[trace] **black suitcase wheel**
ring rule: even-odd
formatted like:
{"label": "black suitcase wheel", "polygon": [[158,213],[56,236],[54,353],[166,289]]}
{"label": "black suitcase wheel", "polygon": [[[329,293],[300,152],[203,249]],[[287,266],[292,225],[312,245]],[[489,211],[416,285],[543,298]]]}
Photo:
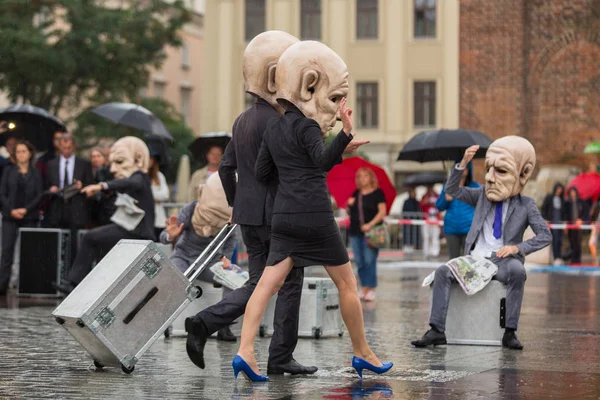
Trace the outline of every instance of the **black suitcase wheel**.
{"label": "black suitcase wheel", "polygon": [[56,316],[55,320],[59,325],[63,325],[65,322],[65,320],[63,318],[57,317]]}
{"label": "black suitcase wheel", "polygon": [[201,287],[200,286],[196,286],[197,290],[198,290],[198,294],[197,294],[196,298],[200,298],[203,294],[203,291]]}
{"label": "black suitcase wheel", "polygon": [[167,339],[169,339],[171,335],[170,328],[168,328],[168,329],[164,331],[164,337]]}
{"label": "black suitcase wheel", "polygon": [[259,336],[261,337],[265,337],[266,333],[266,329],[264,325],[261,325],[259,328]]}
{"label": "black suitcase wheel", "polygon": [[104,365],[103,365],[96,360],[93,361],[95,367],[100,370],[104,368]]}
{"label": "black suitcase wheel", "polygon": [[315,339],[319,339],[321,337],[322,331],[321,333],[321,328],[316,328],[314,332],[314,337]]}
{"label": "black suitcase wheel", "polygon": [[122,371],[127,374],[131,374],[134,371],[135,367],[136,366],[133,366],[129,368],[121,364]]}

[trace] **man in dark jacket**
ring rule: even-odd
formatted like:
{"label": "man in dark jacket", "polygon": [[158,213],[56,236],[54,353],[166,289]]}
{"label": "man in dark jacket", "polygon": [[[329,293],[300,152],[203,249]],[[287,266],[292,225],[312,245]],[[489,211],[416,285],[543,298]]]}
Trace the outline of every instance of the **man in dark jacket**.
{"label": "man in dark jacket", "polygon": [[[244,286],[234,291],[219,303],[204,310],[194,317],[186,319],[187,351],[191,360],[200,368],[205,368],[203,353],[206,340],[210,335],[221,328],[230,324],[243,314],[247,303],[263,273],[269,251],[271,215],[276,188],[276,181],[272,187],[256,180],[254,173],[255,164],[262,141],[262,135],[270,118],[279,116],[282,111],[275,101],[275,87],[274,82],[276,61],[287,48],[299,40],[282,31],[268,31],[257,36],[249,44],[244,54],[243,71],[248,90],[256,99],[254,105],[239,115],[233,126],[233,136],[225,151],[219,170],[220,175],[229,205],[233,207],[232,221],[240,225],[243,239],[248,251],[250,278]],[[311,374],[317,371],[317,367],[305,367],[294,360],[293,353],[297,342],[299,311],[303,279],[303,269],[293,269],[279,293],[275,310],[274,331],[269,353],[268,371],[269,375],[286,373],[299,374]],[[236,170],[239,178],[236,184]]]}

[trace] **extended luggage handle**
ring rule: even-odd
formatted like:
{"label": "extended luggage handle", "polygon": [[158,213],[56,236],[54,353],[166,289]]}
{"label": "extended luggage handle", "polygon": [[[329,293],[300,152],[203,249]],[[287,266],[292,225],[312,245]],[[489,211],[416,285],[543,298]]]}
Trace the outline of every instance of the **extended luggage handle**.
{"label": "extended luggage handle", "polygon": [[206,265],[218,252],[225,242],[234,232],[237,225],[228,222],[215,237],[185,272],[184,275],[192,282],[194,282],[198,276],[202,273]]}

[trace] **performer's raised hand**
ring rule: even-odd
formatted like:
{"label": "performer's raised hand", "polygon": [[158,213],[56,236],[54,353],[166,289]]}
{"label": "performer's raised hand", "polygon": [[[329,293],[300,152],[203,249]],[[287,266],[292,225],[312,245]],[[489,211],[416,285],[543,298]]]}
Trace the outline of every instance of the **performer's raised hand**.
{"label": "performer's raised hand", "polygon": [[347,136],[352,132],[353,127],[352,118],[352,112],[353,112],[351,108],[346,108],[347,102],[347,98],[345,96],[341,101],[339,107],[340,117],[343,124],[343,129]]}
{"label": "performer's raised hand", "polygon": [[473,145],[466,149],[462,160],[460,164],[459,163],[459,168],[466,168],[469,162],[472,161],[475,155],[479,149],[481,147],[478,145]]}
{"label": "performer's raised hand", "polygon": [[177,216],[173,215],[172,214],[165,222],[167,232],[168,236],[168,240],[172,241],[173,240],[180,235],[183,229],[184,225],[183,223],[179,224],[178,225],[178,221]]}
{"label": "performer's raised hand", "polygon": [[358,139],[354,139],[347,145],[344,151],[344,154],[350,154],[356,152],[357,149],[362,145],[370,143],[370,141],[368,140]]}

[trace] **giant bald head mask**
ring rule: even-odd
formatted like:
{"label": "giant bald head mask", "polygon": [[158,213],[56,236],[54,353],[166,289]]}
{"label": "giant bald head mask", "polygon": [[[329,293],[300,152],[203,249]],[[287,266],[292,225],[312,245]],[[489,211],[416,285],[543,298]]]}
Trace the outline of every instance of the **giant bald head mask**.
{"label": "giant bald head mask", "polygon": [[118,180],[130,177],[135,172],[140,171],[147,173],[149,165],[149,151],[147,145],[141,139],[134,137],[128,136],[122,138],[115,142],[111,148],[109,159],[111,165],[110,170]]}
{"label": "giant bald head mask", "polygon": [[507,136],[494,141],[486,153],[485,166],[487,171],[485,178],[486,182],[485,189],[486,196],[490,201],[499,202],[505,200],[520,193],[531,176],[535,167],[536,161],[536,156],[534,147],[529,141],[521,137],[515,136]]}
{"label": "giant bald head mask", "polygon": [[291,46],[281,55],[276,72],[276,78],[278,93],[278,101],[284,105],[287,101],[300,109],[306,117],[314,119],[319,125],[324,135],[333,128],[339,118],[338,112],[341,99],[347,96],[349,87],[347,66],[338,54],[322,43],[314,41],[303,41]]}
{"label": "giant bald head mask", "polygon": [[277,89],[275,83],[276,67],[279,58],[286,49],[295,43],[299,42],[299,39],[285,32],[275,30],[263,32],[252,39],[246,48],[243,57],[243,74],[248,92],[264,99],[281,112],[283,111],[276,101],[276,95]]}

